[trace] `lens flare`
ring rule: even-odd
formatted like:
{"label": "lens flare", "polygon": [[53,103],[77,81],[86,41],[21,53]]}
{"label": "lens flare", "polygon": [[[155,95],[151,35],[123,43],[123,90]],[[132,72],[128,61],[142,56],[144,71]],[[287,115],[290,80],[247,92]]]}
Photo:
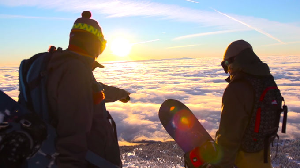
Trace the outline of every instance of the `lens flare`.
{"label": "lens flare", "polygon": [[175,108],[175,106],[172,106],[170,109],[170,111],[173,111]]}
{"label": "lens flare", "polygon": [[192,115],[194,115],[189,112],[190,111],[184,110],[183,110],[176,112],[176,113],[173,118],[173,123],[172,123],[175,128],[176,126],[176,129],[182,130],[186,130],[186,132],[189,128],[190,129],[194,126],[194,122],[195,122]]}
{"label": "lens flare", "polygon": [[189,157],[191,161],[191,162],[195,167],[199,167],[200,166],[204,163],[217,163],[219,162],[222,155],[221,151],[214,141],[208,141],[203,144],[202,145],[195,148],[190,152]]}
{"label": "lens flare", "polygon": [[181,123],[187,125],[189,124],[189,122],[187,118],[186,117],[182,117],[181,119]]}

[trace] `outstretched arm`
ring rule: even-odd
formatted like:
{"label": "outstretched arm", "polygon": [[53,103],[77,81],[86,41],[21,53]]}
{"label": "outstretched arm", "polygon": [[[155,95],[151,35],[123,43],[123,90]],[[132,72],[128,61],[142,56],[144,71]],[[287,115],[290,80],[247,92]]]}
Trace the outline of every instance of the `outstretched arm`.
{"label": "outstretched arm", "polygon": [[123,103],[127,103],[130,99],[129,94],[130,96],[130,93],[123,89],[118,88],[113,86],[109,86],[104,84],[100,82],[97,83],[103,86],[102,87],[104,88],[105,97],[105,101],[108,102],[114,102],[118,100],[122,101]]}

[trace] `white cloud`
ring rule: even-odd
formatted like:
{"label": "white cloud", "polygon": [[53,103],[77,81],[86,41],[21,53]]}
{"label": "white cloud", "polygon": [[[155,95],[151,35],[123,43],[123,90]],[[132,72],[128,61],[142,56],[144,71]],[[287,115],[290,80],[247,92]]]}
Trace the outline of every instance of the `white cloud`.
{"label": "white cloud", "polygon": [[18,15],[14,15],[0,14],[0,18],[4,18],[9,19],[15,18],[30,19],[46,19],[61,20],[75,20],[72,18],[67,18],[51,17],[40,17],[32,16]]}
{"label": "white cloud", "polygon": [[[146,17],[155,17],[161,19],[169,19],[179,21],[197,23],[204,26],[211,26],[223,30],[228,30],[245,29],[254,30],[263,34],[270,38],[282,43],[282,40],[287,41],[295,41],[299,40],[300,34],[300,28],[294,24],[282,23],[260,18],[230,14],[226,14],[219,12],[191,9],[193,8],[182,7],[178,5],[166,4],[142,0],[141,1],[133,0],[114,0],[110,1],[102,0],[91,0],[87,1],[73,0],[44,0],[46,1],[33,0],[29,1],[25,0],[0,0],[0,4],[10,6],[33,6],[41,8],[49,8],[62,11],[76,12],[86,10],[90,10],[94,13],[103,14],[110,18],[115,17],[129,17],[133,16]],[[23,16],[27,18],[36,18],[36,16]],[[279,35],[283,38],[279,39],[274,36]],[[225,16],[231,19],[224,19]],[[197,2],[191,0],[189,2]],[[266,29],[269,33],[266,33]]]}
{"label": "white cloud", "polygon": [[188,0],[186,0],[186,1],[194,3],[200,3],[198,1]]}
{"label": "white cloud", "polygon": [[[129,62],[108,63],[104,64],[106,68],[98,69],[94,72],[96,79],[106,84],[116,86],[127,90],[131,92],[131,101],[128,103],[114,102],[116,103],[107,103],[107,110],[110,112],[117,124],[117,129],[119,140],[124,144],[128,141],[139,141],[145,139],[166,141],[171,138],[160,123],[158,116],[158,111],[162,102],[167,98],[178,99],[184,103],[193,111],[195,115],[213,137],[219,125],[222,94],[227,84],[224,80],[226,76],[219,64],[222,58],[200,58],[198,59],[175,59]],[[300,56],[294,56],[286,57],[274,56],[272,57],[263,57],[262,60],[270,65],[271,71],[274,76],[289,109],[288,117],[287,134],[280,134],[281,138],[293,138],[300,137],[300,84],[299,80],[300,76]],[[16,99],[18,95],[18,67],[2,67],[0,70],[0,89]]]}

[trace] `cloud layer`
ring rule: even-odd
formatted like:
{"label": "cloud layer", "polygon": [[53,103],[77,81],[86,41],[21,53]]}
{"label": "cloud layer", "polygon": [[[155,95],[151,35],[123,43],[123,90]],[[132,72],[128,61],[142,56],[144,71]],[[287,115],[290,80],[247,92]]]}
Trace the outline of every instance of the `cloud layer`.
{"label": "cloud layer", "polygon": [[[220,65],[221,58],[206,58],[192,59],[184,58],[182,59],[154,60],[144,61],[128,62],[110,63],[104,64],[106,68],[98,69],[94,73],[97,80],[109,85],[111,85],[128,90],[131,94],[131,101],[125,104],[120,102],[111,103],[107,103],[107,109],[116,120],[119,140],[131,142],[145,139],[152,140],[169,140],[170,138],[160,123],[158,116],[158,111],[161,103],[167,98],[178,99],[184,103],[194,112],[196,116],[213,137],[219,124],[221,105],[221,99],[223,91],[227,84],[224,80],[226,76]],[[277,56],[271,57],[263,57],[262,60],[270,65],[271,72],[275,77],[277,83],[284,97],[289,108],[287,134],[281,135],[281,138],[291,138],[300,137],[300,63],[300,56],[281,57]],[[18,67],[0,67],[0,89],[4,91],[15,99],[17,99],[18,93]]]}

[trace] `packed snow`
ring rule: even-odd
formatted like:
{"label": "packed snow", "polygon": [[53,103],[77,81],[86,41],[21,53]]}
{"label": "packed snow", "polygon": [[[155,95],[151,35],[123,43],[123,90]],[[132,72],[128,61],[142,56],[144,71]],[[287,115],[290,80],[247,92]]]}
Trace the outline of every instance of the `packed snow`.
{"label": "packed snow", "polygon": [[[173,140],[168,142],[156,142],[150,143],[134,146],[121,146],[121,156],[123,164],[123,167],[128,168],[137,168],[135,167],[143,168],[147,167],[156,168],[168,167],[177,168],[183,168],[184,166],[183,157],[184,153]],[[292,140],[284,139],[286,140],[278,140],[280,141],[275,140],[275,143],[270,147],[271,151],[271,156],[272,164],[273,168],[300,168],[300,152],[298,151],[300,148],[300,139],[296,139]],[[276,148],[278,143],[278,149]]]}

